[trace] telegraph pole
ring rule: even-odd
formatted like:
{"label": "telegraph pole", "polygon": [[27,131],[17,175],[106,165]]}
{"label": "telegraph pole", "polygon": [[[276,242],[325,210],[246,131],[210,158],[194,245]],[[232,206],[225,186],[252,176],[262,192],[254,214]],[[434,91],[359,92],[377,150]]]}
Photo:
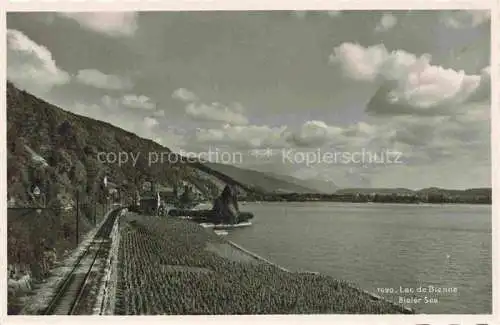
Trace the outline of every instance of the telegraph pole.
{"label": "telegraph pole", "polygon": [[105,197],[105,202],[104,204],[105,210],[104,214],[106,214],[108,210],[108,191],[107,187],[108,183],[107,176],[104,176],[103,181],[104,188],[103,193]]}

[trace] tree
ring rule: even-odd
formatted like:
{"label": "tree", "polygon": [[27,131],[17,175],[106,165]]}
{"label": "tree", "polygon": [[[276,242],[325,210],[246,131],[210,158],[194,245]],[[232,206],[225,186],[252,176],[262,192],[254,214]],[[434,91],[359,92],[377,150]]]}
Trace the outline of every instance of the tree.
{"label": "tree", "polygon": [[19,163],[23,163],[24,164],[28,163],[31,157],[30,156],[26,149],[25,145],[26,141],[23,137],[18,137],[18,138],[14,140],[14,148],[13,153]]}
{"label": "tree", "polygon": [[78,190],[82,191],[86,191],[87,179],[87,173],[83,164],[80,160],[77,160],[74,164],[69,175],[72,182]]}
{"label": "tree", "polygon": [[184,188],[184,191],[181,196],[179,200],[182,205],[185,206],[191,204],[193,199],[192,196],[192,190],[190,186],[186,185]]}

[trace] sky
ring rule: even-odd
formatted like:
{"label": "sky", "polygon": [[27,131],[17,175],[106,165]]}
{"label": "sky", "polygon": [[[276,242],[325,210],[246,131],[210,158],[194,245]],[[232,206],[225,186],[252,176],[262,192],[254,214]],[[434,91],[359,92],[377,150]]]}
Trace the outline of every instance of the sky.
{"label": "sky", "polygon": [[239,167],[284,174],[299,178],[333,181],[338,187],[403,187],[416,189],[434,186],[460,189],[491,186],[490,127],[490,16],[488,11],[320,11],[216,12],[80,12],[7,13],[7,78],[19,87],[68,111],[105,121],[159,143],[177,152],[208,157],[214,162],[231,163]]}

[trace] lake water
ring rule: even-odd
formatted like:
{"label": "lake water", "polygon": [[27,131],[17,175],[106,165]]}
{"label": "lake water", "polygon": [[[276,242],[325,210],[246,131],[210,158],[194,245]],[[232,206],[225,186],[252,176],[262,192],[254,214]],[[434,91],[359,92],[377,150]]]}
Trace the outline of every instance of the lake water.
{"label": "lake water", "polygon": [[254,212],[253,227],[230,230],[227,238],[266,258],[291,270],[315,271],[352,282],[362,288],[397,302],[402,298],[411,300],[407,305],[420,313],[467,314],[490,314],[492,309],[492,257],[491,206],[477,205],[409,205],[308,202],[304,203],[242,203],[240,210]]}

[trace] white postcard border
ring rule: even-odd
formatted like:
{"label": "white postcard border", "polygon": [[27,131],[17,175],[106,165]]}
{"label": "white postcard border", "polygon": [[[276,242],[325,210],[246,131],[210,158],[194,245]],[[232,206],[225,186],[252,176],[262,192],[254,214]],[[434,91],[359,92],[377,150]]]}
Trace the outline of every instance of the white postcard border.
{"label": "white postcard border", "polygon": [[[476,324],[500,324],[500,305],[499,301],[500,277],[500,269],[497,265],[500,260],[499,213],[500,194],[498,190],[500,179],[500,132],[498,84],[499,63],[498,56],[500,43],[498,38],[499,24],[499,1],[474,0],[464,1],[455,0],[451,1],[435,0],[379,0],[365,1],[319,0],[315,1],[293,0],[246,0],[241,2],[233,0],[199,0],[195,1],[149,0],[109,1],[55,0],[4,0],[1,17],[1,42],[6,45],[6,11],[154,11],[167,10],[171,11],[226,10],[363,10],[434,9],[491,9],[491,43],[492,91],[491,132],[493,204],[492,208],[493,300],[493,315],[487,315],[357,315],[259,316],[6,316],[7,310],[7,269],[6,244],[7,246],[6,167],[0,170],[0,203],[2,216],[0,228],[0,314],[0,324],[66,324],[70,322],[78,324],[113,324],[118,322],[123,325],[148,323],[149,324],[231,324],[237,322],[243,324],[293,324],[312,323],[333,324],[447,324],[459,324],[463,325]],[[2,128],[0,135],[1,148],[0,157],[6,163],[6,129]],[[6,47],[0,46],[0,56],[3,60],[0,70],[2,80],[6,80]],[[0,120],[6,121],[6,104],[5,99],[1,101]],[[6,91],[6,82],[1,82],[1,90],[4,95]]]}

